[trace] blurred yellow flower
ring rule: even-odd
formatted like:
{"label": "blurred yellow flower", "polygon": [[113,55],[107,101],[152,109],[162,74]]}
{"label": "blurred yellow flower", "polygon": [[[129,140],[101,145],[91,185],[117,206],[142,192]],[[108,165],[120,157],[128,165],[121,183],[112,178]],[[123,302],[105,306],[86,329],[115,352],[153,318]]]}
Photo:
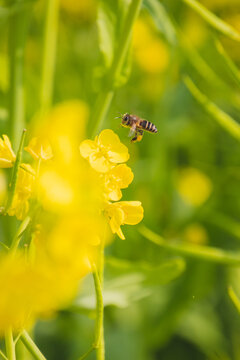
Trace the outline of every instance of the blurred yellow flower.
{"label": "blurred yellow flower", "polygon": [[105,173],[111,170],[114,164],[126,162],[129,158],[129,155],[127,147],[121,143],[119,138],[111,129],[106,129],[101,132],[99,136],[96,136],[95,141],[89,140],[84,140],[80,145],[80,152],[83,158],[88,159],[93,169],[101,173]]}
{"label": "blurred yellow flower", "polygon": [[207,243],[208,239],[208,236],[206,230],[202,225],[197,223],[194,223],[189,225],[184,229],[183,236],[183,240],[199,245],[203,245]]}
{"label": "blurred yellow flower", "polygon": [[186,168],[181,170],[178,177],[177,184],[177,188],[179,193],[184,201],[189,204],[193,206],[199,206],[205,202],[211,194],[212,190],[212,184],[209,178],[203,173],[197,169],[193,168]]}
{"label": "blurred yellow flower", "polygon": [[152,24],[148,18],[139,18],[136,22],[134,26],[133,38],[133,42],[134,54],[136,61],[141,68],[141,69],[150,74],[158,74],[163,72],[167,68],[169,61],[169,52],[167,46],[159,37],[155,32]]}
{"label": "blurred yellow flower", "polygon": [[73,162],[77,162],[79,158],[79,142],[85,138],[85,130],[89,111],[87,105],[83,101],[77,100],[70,100],[58,104],[51,109],[47,114],[34,117],[34,126],[33,133],[38,137],[45,138],[47,136],[50,141],[54,156],[54,161],[62,164],[69,165]]}
{"label": "blurred yellow flower", "polygon": [[15,256],[7,255],[0,259],[0,284],[1,288],[0,307],[0,334],[2,335],[7,328],[11,327],[15,331],[21,331],[23,327],[27,327],[31,325],[35,318],[47,313],[54,311],[67,304],[76,293],[78,283],[61,268],[43,258],[33,263],[29,262],[24,253],[18,250]]}
{"label": "blurred yellow flower", "polygon": [[32,138],[28,146],[24,148],[27,152],[29,152],[32,157],[36,160],[37,160],[40,158],[42,160],[50,160],[53,156],[52,149],[49,142],[46,138],[45,138],[36,137]]}
{"label": "blurred yellow flower", "polygon": [[109,222],[112,232],[117,234],[120,238],[124,240],[125,238],[120,226],[125,224],[134,225],[138,224],[142,219],[143,217],[143,207],[141,206],[141,202],[137,201],[120,201],[122,202],[111,203],[106,206],[105,211],[106,214],[109,220]]}
{"label": "blurred yellow flower", "polygon": [[74,191],[70,183],[67,178],[62,176],[59,172],[51,169],[44,171],[40,177],[39,181],[41,196],[41,200],[45,206],[49,209],[55,209],[58,207],[62,208],[71,205],[74,198]]}
{"label": "blurred yellow flower", "polygon": [[0,167],[3,168],[8,168],[12,167],[16,159],[16,157],[14,153],[12,148],[11,143],[7,135],[2,135],[3,139],[0,138]]}
{"label": "blurred yellow flower", "polygon": [[35,178],[34,173],[34,169],[28,164],[21,164],[21,165],[19,169],[18,175],[15,192],[12,205],[8,211],[9,216],[14,216],[14,215],[18,218],[16,219],[22,220],[26,216],[29,209],[29,200],[32,194]]}
{"label": "blurred yellow flower", "polygon": [[94,18],[95,17],[97,4],[96,0],[79,1],[69,0],[61,0],[60,3],[62,8],[71,15],[84,20],[90,20]]}
{"label": "blurred yellow flower", "polygon": [[132,181],[134,176],[130,168],[125,164],[121,164],[116,166],[107,173],[104,176],[105,193],[108,200],[117,201],[121,199],[122,195],[121,189],[127,188]]}

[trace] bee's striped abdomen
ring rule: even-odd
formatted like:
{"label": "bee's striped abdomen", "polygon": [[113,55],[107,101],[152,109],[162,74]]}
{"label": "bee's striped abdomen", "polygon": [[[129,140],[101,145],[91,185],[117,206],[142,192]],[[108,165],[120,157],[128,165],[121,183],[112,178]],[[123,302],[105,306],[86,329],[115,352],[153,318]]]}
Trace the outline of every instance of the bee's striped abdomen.
{"label": "bee's striped abdomen", "polygon": [[145,120],[142,120],[140,124],[143,129],[150,132],[155,133],[157,133],[157,129],[155,125],[149,121]]}

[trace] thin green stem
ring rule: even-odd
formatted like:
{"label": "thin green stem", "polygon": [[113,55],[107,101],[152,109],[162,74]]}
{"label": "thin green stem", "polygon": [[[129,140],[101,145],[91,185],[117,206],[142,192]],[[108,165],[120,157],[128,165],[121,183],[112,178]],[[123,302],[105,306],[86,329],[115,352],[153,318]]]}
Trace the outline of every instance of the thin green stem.
{"label": "thin green stem", "polygon": [[9,192],[7,202],[4,213],[6,214],[7,212],[10,208],[12,204],[16,188],[17,181],[18,177],[18,173],[22,158],[22,152],[24,144],[26,130],[25,128],[22,132],[22,136],[20,142],[19,148],[17,154],[15,163],[13,169]]}
{"label": "thin green stem", "polygon": [[42,69],[42,74],[40,92],[40,107],[42,114],[50,107],[52,102],[53,84],[55,67],[56,49],[58,26],[59,0],[47,0],[46,17],[45,21],[44,38],[43,50]]}
{"label": "thin green stem", "polygon": [[27,31],[29,22],[29,6],[24,5],[22,0],[18,0],[19,6],[17,11],[12,13],[10,18],[9,35],[9,51],[10,73],[9,112],[10,135],[14,146],[19,142],[21,131],[24,127],[24,86],[23,88],[24,51],[26,36]]}
{"label": "thin green stem", "polygon": [[218,248],[207,246],[191,245],[191,244],[178,241],[167,241],[157,234],[146,227],[142,225],[139,229],[139,233],[147,239],[157,245],[169,251],[188,257],[212,262],[227,265],[233,265],[240,266],[240,252],[236,252],[226,251]]}
{"label": "thin green stem", "polygon": [[[104,253],[105,241],[103,239],[102,241],[100,245],[99,263],[99,267],[96,279],[94,279],[95,283],[95,287],[97,303],[97,313],[100,318],[99,323],[95,325],[97,330],[98,328],[99,332],[98,334],[96,331],[95,341],[97,340],[97,336],[99,336],[98,340],[97,355],[97,360],[104,360],[105,358],[105,351],[104,330],[104,308],[103,299],[101,299],[102,303],[100,302],[99,293],[100,289],[101,291],[101,297],[102,295],[104,280]],[[104,238],[102,238],[105,239],[105,235],[104,233]]]}
{"label": "thin green stem", "polygon": [[12,329],[10,327],[5,333],[5,338],[6,352],[8,360],[16,360],[15,347],[12,333]]}
{"label": "thin green stem", "polygon": [[20,338],[23,343],[36,360],[46,360],[46,359],[39,349],[30,336],[27,332],[28,331],[24,330],[23,331]]}
{"label": "thin green stem", "polygon": [[92,267],[94,283],[96,298],[96,319],[95,328],[94,341],[92,345],[89,349],[85,354],[81,356],[79,360],[83,360],[88,357],[88,356],[92,351],[96,349],[97,353],[97,359],[100,360],[104,360],[105,358],[104,344],[103,337],[103,328],[104,308],[102,292],[102,285],[100,279],[100,277],[95,264],[93,262]]}
{"label": "thin green stem", "polygon": [[98,272],[96,268],[95,264],[92,265],[93,269],[93,275],[95,288],[96,300],[96,319],[95,334],[93,346],[97,347],[98,349],[100,341],[101,337],[103,324],[103,305],[102,286]]}
{"label": "thin green stem", "polygon": [[0,355],[1,355],[3,359],[8,360],[8,359],[4,353],[0,350]]}
{"label": "thin green stem", "polygon": [[132,0],[131,4],[130,4],[128,13],[126,17],[125,23],[123,27],[123,31],[118,42],[118,46],[114,56],[114,59],[112,65],[106,78],[107,79],[105,88],[99,95],[97,99],[95,107],[93,111],[93,118],[94,124],[91,130],[91,136],[94,136],[102,126],[104,120],[111,104],[117,79],[121,72],[122,68],[130,43],[132,33],[132,29],[135,21],[139,13],[142,1],[143,0]]}

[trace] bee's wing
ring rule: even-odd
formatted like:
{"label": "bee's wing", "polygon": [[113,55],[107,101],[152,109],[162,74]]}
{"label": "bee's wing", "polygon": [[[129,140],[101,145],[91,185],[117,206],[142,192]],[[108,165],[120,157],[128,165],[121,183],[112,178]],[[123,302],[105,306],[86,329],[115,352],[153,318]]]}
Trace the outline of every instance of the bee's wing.
{"label": "bee's wing", "polygon": [[128,137],[129,135],[129,137],[133,136],[136,130],[136,124],[133,124],[131,128],[130,129]]}

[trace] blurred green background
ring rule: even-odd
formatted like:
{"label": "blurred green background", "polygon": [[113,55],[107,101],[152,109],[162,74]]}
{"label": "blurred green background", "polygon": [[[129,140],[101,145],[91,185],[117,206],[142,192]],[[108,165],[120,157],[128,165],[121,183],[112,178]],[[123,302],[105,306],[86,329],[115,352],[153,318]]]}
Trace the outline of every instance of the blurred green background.
{"label": "blurred green background", "polygon": [[[216,45],[216,41],[220,41],[229,57],[236,65],[240,65],[240,43],[217,32],[198,14],[183,1],[163,1],[145,1],[135,24],[129,62],[129,77],[125,84],[115,90],[115,95],[103,127],[113,129],[129,148],[130,156],[129,164],[134,171],[134,181],[124,193],[123,200],[141,200],[145,213],[143,223],[170,242],[175,239],[194,245],[206,245],[234,251],[239,250],[240,232],[239,218],[240,210],[240,154],[239,141],[217,123],[194,98],[182,79],[185,75],[189,76],[203,93],[220,108],[239,122],[240,98],[240,77],[236,78]],[[217,360],[240,359],[240,317],[227,293],[228,286],[234,284],[236,291],[240,289],[240,274],[237,267],[226,266],[192,258],[186,259],[185,269],[182,257],[156,246],[140,235],[136,227],[124,227],[126,242],[117,238],[106,248],[105,318],[106,359],[120,360],[189,359],[200,359]],[[69,0],[60,0],[60,6],[53,100],[53,104],[72,99],[81,99],[92,109],[101,90],[103,65],[99,44],[97,16],[100,1],[94,0],[79,1]],[[91,345],[94,328],[94,292],[91,279],[87,277],[72,308],[64,310],[50,320],[38,321],[35,330],[36,341],[48,360],[75,360]],[[31,9],[24,59],[24,77],[26,121],[29,127],[38,108],[39,76],[41,64],[44,18],[46,3],[42,1],[29,1]],[[9,34],[9,12],[14,4],[7,1],[0,1],[0,132],[8,134],[9,70],[8,38]],[[133,113],[154,123],[158,129],[158,134],[145,134],[141,143],[131,144],[128,135],[128,130],[120,126],[120,121],[114,117],[126,112]],[[240,32],[240,0],[203,0],[203,5]],[[162,285],[163,268],[158,267],[166,261],[179,263],[179,276],[168,284]],[[143,268],[135,265],[144,261],[156,269],[143,276]],[[1,193],[5,191],[6,184],[2,175],[0,181]],[[93,353],[88,359],[95,359]],[[155,12],[154,4],[159,6]]]}

